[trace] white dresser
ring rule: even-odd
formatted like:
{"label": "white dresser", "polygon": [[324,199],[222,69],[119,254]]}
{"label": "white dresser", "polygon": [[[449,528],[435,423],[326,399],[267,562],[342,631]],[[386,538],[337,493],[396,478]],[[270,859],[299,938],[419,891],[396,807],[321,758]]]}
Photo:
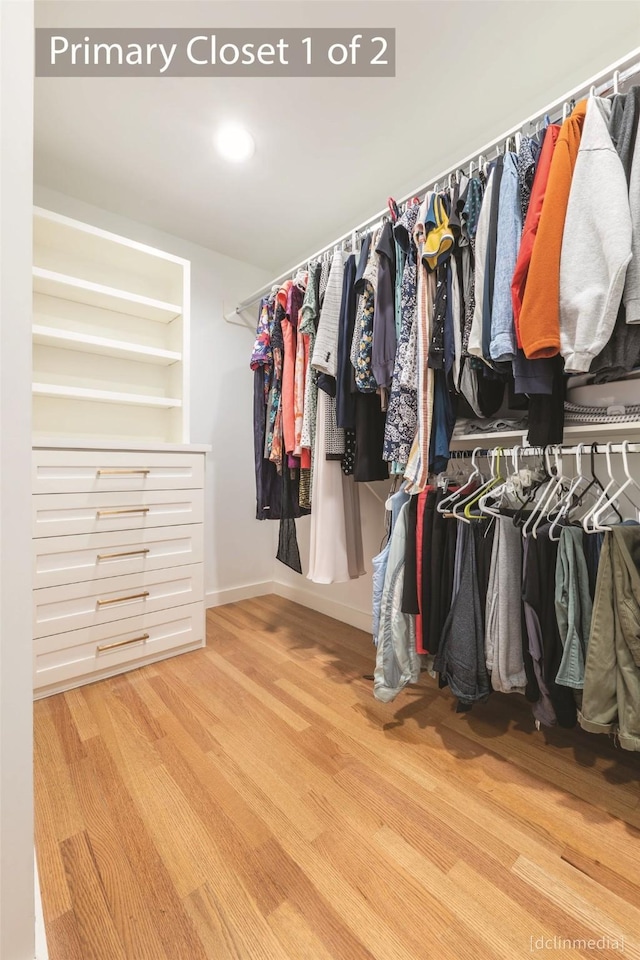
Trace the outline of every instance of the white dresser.
{"label": "white dresser", "polygon": [[205,645],[203,554],[204,470],[207,446],[124,444],[122,450],[106,444],[65,446],[51,444],[33,447],[34,641],[34,695],[39,698]]}

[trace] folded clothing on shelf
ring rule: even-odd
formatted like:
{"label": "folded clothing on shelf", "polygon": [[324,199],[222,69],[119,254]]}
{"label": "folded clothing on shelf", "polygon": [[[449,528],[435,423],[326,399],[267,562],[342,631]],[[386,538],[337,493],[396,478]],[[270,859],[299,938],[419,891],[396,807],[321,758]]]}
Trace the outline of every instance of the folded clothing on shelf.
{"label": "folded clothing on shelf", "polygon": [[565,400],[565,424],[619,423],[640,420],[640,404],[629,404],[613,403],[606,406],[597,406],[575,403]]}
{"label": "folded clothing on shelf", "polygon": [[507,431],[523,431],[527,429],[527,416],[517,418],[506,418],[502,417],[483,419],[459,419],[456,424],[453,435],[454,439],[464,434],[475,433],[480,434]]}

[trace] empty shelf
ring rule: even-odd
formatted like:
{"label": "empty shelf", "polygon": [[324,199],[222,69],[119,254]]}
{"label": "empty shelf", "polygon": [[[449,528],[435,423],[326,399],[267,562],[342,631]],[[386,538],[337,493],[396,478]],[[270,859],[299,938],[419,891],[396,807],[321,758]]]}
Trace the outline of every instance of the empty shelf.
{"label": "empty shelf", "polygon": [[33,267],[33,288],[35,292],[58,298],[86,304],[117,312],[168,323],[182,314],[180,305],[168,303],[143,296],[38,267]]}
{"label": "empty shelf", "polygon": [[68,386],[56,384],[33,383],[33,396],[42,396],[82,400],[105,403],[124,404],[149,407],[172,408],[178,408],[182,406],[182,401],[177,398],[170,398],[150,395],[134,394]]}
{"label": "empty shelf", "polygon": [[33,342],[42,345],[79,351],[104,356],[135,360],[148,363],[167,366],[182,359],[181,353],[134,343],[60,329],[44,325],[34,324],[33,329]]}

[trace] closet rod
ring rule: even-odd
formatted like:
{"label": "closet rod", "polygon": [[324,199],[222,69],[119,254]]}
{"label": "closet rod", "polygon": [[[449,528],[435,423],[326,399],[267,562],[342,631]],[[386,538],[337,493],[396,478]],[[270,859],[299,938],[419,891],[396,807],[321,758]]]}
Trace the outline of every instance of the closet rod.
{"label": "closet rod", "polygon": [[[431,186],[448,180],[449,176],[461,170],[467,170],[471,162],[477,162],[480,157],[488,157],[492,151],[502,146],[527,126],[532,126],[547,115],[554,114],[581,94],[586,95],[592,90],[597,96],[615,90],[617,85],[622,84],[640,72],[640,46],[616,61],[567,93],[549,104],[463,159],[396,201],[401,205],[414,197],[422,198]],[[225,321],[238,323],[234,318],[270,291],[272,287],[291,277],[314,260],[370,227],[389,213],[385,208],[299,262],[240,302],[232,313],[225,315]]]}
{"label": "closet rod", "polygon": [[452,459],[476,456],[487,457],[500,448],[505,454],[510,454],[512,450],[518,449],[518,456],[542,456],[547,452],[552,455],[565,456],[569,457],[577,454],[581,446],[583,455],[589,455],[592,451],[596,454],[606,454],[609,446],[609,454],[621,454],[625,451],[630,454],[640,453],[640,443],[636,442],[620,443],[585,443],[568,446],[564,446],[557,444],[550,444],[545,447],[526,446],[512,443],[504,446],[498,444],[492,448],[480,448],[451,451]]}

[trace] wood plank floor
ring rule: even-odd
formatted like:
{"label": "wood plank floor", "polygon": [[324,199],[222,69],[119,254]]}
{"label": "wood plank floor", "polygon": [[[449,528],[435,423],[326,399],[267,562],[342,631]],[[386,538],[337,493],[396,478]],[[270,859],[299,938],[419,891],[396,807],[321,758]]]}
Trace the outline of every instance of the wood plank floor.
{"label": "wood plank floor", "polygon": [[373,649],[366,634],[283,599],[268,596],[208,611],[208,648],[35,703],[37,850],[51,960],[386,960],[516,958],[562,952],[562,957],[640,958],[640,758],[613,747],[607,739],[575,731],[536,732],[529,709],[521,698],[497,695],[468,714],[456,714],[451,696],[426,675],[390,705],[377,704],[372,695]]}

